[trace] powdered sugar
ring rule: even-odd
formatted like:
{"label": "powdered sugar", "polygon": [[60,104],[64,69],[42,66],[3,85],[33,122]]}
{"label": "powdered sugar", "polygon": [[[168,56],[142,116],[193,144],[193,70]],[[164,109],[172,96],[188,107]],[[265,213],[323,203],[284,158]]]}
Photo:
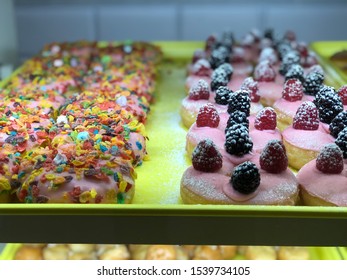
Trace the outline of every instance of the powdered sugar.
{"label": "powdered sugar", "polygon": [[303,99],[302,98],[304,93],[304,89],[302,83],[297,79],[290,79],[285,82],[282,95],[285,100],[292,102],[298,101]]}
{"label": "powdered sugar", "polygon": [[257,81],[266,82],[270,82],[274,81],[276,77],[276,73],[275,71],[268,60],[264,60],[266,61],[261,61],[256,67],[254,73],[254,79]]}
{"label": "powdered sugar", "polygon": [[208,100],[210,95],[209,85],[208,84],[205,80],[201,79],[199,81],[192,86],[189,92],[189,99],[196,100],[201,100],[203,99]]}
{"label": "powdered sugar", "polygon": [[276,53],[274,49],[270,47],[265,47],[261,52],[259,57],[259,61],[269,61],[272,66],[278,62],[278,58]]}
{"label": "powdered sugar", "polygon": [[209,77],[211,72],[211,67],[209,61],[205,59],[198,59],[194,64],[192,68],[192,74],[199,76],[205,76]]}
{"label": "powdered sugar", "polygon": [[319,125],[318,112],[318,111],[314,103],[309,101],[306,101],[300,105],[293,120],[293,128],[295,129],[308,130],[318,130]]}

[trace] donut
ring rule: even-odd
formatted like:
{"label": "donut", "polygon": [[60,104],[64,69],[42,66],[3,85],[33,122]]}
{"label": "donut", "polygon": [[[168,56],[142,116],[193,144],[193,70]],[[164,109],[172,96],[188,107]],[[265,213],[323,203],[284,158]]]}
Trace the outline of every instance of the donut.
{"label": "donut", "polygon": [[254,80],[258,82],[258,87],[259,91],[258,95],[260,96],[260,102],[265,106],[272,106],[276,101],[282,97],[283,84],[279,84],[275,82],[276,76],[276,72],[268,60],[266,60],[259,63],[256,67],[254,73]]}
{"label": "donut", "polygon": [[319,150],[326,144],[334,142],[334,138],[325,131],[324,129],[320,128],[318,116],[318,111],[315,105],[311,101],[306,101],[300,105],[293,120],[293,125],[287,128],[282,132],[283,142],[287,151],[289,163],[290,166],[298,170],[304,165],[318,156]]}
{"label": "donut", "polygon": [[310,259],[310,255],[308,249],[305,247],[284,246],[283,246],[282,246],[278,248],[277,255],[277,259],[282,260],[308,260]]}
{"label": "donut", "polygon": [[130,254],[128,249],[126,245],[98,245],[98,259],[103,260],[126,260],[130,259]]}
{"label": "donut", "polygon": [[41,260],[43,259],[42,248],[40,247],[28,245],[23,245],[17,250],[15,255],[14,258],[16,260]]}
{"label": "donut", "polygon": [[[321,150],[317,158],[304,165],[299,171],[297,175],[298,182],[300,186],[300,195],[304,205],[325,206],[347,206],[347,192],[346,188],[347,184],[347,163],[346,159],[347,157],[346,152],[344,152],[335,144],[326,144]],[[343,148],[345,148],[344,144],[341,145],[340,139],[336,142]],[[346,133],[347,129],[343,132]]]}
{"label": "donut", "polygon": [[246,161],[233,168],[230,175],[226,174],[222,167],[224,159],[213,142],[208,139],[199,143],[194,151],[192,160],[193,166],[189,167],[183,174],[181,181],[181,185],[180,192],[183,202],[189,204],[219,204],[252,205],[295,205],[298,200],[299,189],[295,175],[287,168],[288,162],[284,147],[281,142],[274,140],[270,141],[261,154],[258,163],[254,158],[252,159],[256,164],[250,161]]}
{"label": "donut", "polygon": [[248,260],[276,260],[277,258],[277,256],[275,248],[271,246],[246,246],[244,257]]}
{"label": "donut", "polygon": [[43,259],[48,260],[67,260],[69,255],[69,249],[67,245],[63,244],[49,244],[42,250],[43,258]]}

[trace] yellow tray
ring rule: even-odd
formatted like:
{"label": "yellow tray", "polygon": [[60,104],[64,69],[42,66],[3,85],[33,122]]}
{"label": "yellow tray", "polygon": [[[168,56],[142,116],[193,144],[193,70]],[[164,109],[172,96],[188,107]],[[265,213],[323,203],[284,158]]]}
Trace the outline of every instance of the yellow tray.
{"label": "yellow tray", "polygon": [[[343,248],[329,247],[308,247],[310,255],[310,260],[340,260],[343,258],[342,257],[339,250]],[[10,244],[6,244],[6,245],[3,251],[0,255],[0,260],[13,260],[17,251],[22,245],[23,244],[16,243],[12,243]],[[238,256],[234,259],[243,259],[242,257]]]}
{"label": "yellow tray", "polygon": [[336,82],[336,86],[339,87],[347,83],[347,72],[338,67],[334,62],[329,59],[335,53],[344,49],[347,49],[347,41],[318,41],[320,42],[315,42],[311,44],[311,49],[315,51],[318,55],[321,63],[330,77]]}
{"label": "yellow tray", "polygon": [[21,242],[26,243],[83,243],[164,244],[193,244],[280,245],[332,246],[347,245],[347,208],[319,207],[247,206],[210,205],[183,205],[180,199],[179,190],[181,175],[189,164],[185,154],[185,142],[186,130],[180,122],[179,109],[181,100],[185,95],[184,89],[185,67],[195,49],[203,46],[202,42],[157,42],[163,49],[166,61],[161,68],[161,80],[157,91],[156,102],[152,107],[151,114],[146,126],[149,137],[148,148],[150,159],[137,169],[136,194],[132,205],[21,204],[0,204],[0,242],[9,243]]}
{"label": "yellow tray", "polygon": [[339,248],[339,252],[342,258],[342,259],[347,260],[347,247],[339,247],[338,250]]}

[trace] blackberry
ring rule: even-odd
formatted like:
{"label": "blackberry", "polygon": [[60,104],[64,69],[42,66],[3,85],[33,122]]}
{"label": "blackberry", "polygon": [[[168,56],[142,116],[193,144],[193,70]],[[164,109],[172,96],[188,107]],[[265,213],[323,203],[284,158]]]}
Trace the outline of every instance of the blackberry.
{"label": "blackberry", "polygon": [[272,28],[269,28],[264,31],[264,36],[263,34],[264,38],[266,38],[272,40],[274,39],[274,32]]}
{"label": "blackberry", "polygon": [[215,102],[220,105],[227,105],[229,101],[230,96],[233,92],[228,87],[224,86],[221,86],[217,88],[215,98]]}
{"label": "blackberry", "polygon": [[212,69],[216,69],[219,66],[224,63],[228,63],[230,59],[230,53],[228,49],[224,46],[219,46],[219,47],[213,50],[210,57],[210,61],[209,61],[212,68]]}
{"label": "blackberry", "polygon": [[229,116],[225,130],[226,135],[227,133],[229,128],[233,126],[233,125],[240,124],[246,127],[247,129],[249,126],[249,121],[246,114],[244,112],[238,111],[232,112]]}
{"label": "blackberry", "polygon": [[226,133],[226,137],[225,148],[228,153],[232,155],[241,156],[246,154],[250,152],[251,151],[253,147],[253,143],[249,136],[249,132],[247,127],[246,127],[241,124],[237,124],[230,127],[229,128]]}
{"label": "blackberry", "polygon": [[329,127],[330,133],[333,137],[337,138],[339,133],[345,128],[347,127],[347,111],[342,111],[344,112],[340,112],[331,122]]}
{"label": "blackberry", "polygon": [[225,71],[227,75],[229,81],[230,81],[234,70],[233,69],[232,65],[229,63],[224,63],[220,65],[217,69],[221,69]]}
{"label": "blackberry", "polygon": [[256,165],[250,161],[246,161],[235,168],[233,173],[231,177],[231,183],[234,189],[239,192],[243,194],[249,194],[253,192],[259,187],[260,183],[260,174],[258,169]]}
{"label": "blackberry", "polygon": [[231,94],[230,97],[228,105],[228,113],[230,114],[233,112],[238,110],[244,112],[248,117],[250,114],[251,100],[249,95],[249,91],[245,90],[240,90]]}
{"label": "blackberry", "polygon": [[282,60],[285,56],[288,53],[294,50],[292,48],[290,45],[287,41],[283,41],[279,42],[276,46],[277,52],[278,50],[279,58]]}
{"label": "blackberry", "polygon": [[227,85],[229,81],[228,76],[224,69],[220,68],[217,68],[217,69],[213,71],[211,78],[212,78],[211,85],[211,89],[212,91],[216,91],[220,86],[227,86]]}
{"label": "blackberry", "polygon": [[343,105],[341,100],[334,88],[325,86],[323,86],[316,96],[314,102],[319,112],[319,119],[324,123],[330,124],[335,117],[341,112],[343,111]]}
{"label": "blackberry", "polygon": [[290,79],[295,78],[299,80],[303,83],[305,81],[304,74],[304,70],[302,66],[298,64],[294,64],[290,66],[286,74],[285,75],[285,80],[289,80]]}
{"label": "blackberry", "polygon": [[300,64],[300,55],[295,51],[290,51],[283,56],[281,66],[280,64],[279,73],[284,76],[285,76],[291,65],[296,64]]}
{"label": "blackberry", "polygon": [[347,128],[344,128],[339,134],[336,140],[335,139],[335,144],[342,150],[344,159],[346,159],[347,157]]}
{"label": "blackberry", "polygon": [[311,72],[306,75],[304,83],[303,82],[304,90],[305,94],[309,95],[314,96],[318,93],[322,86],[324,79],[324,75],[323,75],[319,72]]}

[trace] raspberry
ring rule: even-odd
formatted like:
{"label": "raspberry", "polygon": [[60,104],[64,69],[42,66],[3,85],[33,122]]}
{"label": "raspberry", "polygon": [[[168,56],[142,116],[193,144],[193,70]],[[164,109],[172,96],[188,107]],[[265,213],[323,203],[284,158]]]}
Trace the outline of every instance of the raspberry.
{"label": "raspberry", "polygon": [[300,55],[295,51],[289,51],[283,56],[281,66],[280,64],[279,73],[284,76],[285,76],[291,65],[296,64],[300,64]]}
{"label": "raspberry", "polygon": [[194,100],[199,100],[203,99],[208,100],[210,95],[210,92],[208,83],[204,80],[200,79],[197,83],[192,86],[189,92],[189,99]]}
{"label": "raspberry", "polygon": [[337,174],[341,173],[344,167],[343,156],[343,154],[340,148],[335,144],[326,144],[321,150],[316,160],[316,168],[322,172],[328,174]]}
{"label": "raspberry", "polygon": [[243,194],[249,194],[253,192],[259,187],[260,183],[260,174],[258,169],[256,165],[250,161],[246,161],[235,168],[231,177],[231,183],[234,189],[239,192]]}
{"label": "raspberry", "polygon": [[245,60],[245,50],[243,48],[239,47],[234,47],[232,51],[231,58],[232,59],[230,59],[232,63],[237,63],[244,62]]}
{"label": "raspberry", "polygon": [[222,166],[222,156],[213,142],[209,139],[205,139],[205,140],[200,141],[196,147],[195,148],[192,154],[192,161],[193,167],[197,170],[205,172],[213,172],[219,170]]}
{"label": "raspberry", "polygon": [[217,68],[217,69],[213,71],[211,78],[212,79],[211,84],[211,89],[212,91],[216,91],[220,86],[227,86],[227,85],[229,81],[227,73],[221,68]]}
{"label": "raspberry", "polygon": [[329,126],[330,133],[333,137],[337,138],[339,133],[345,128],[347,127],[347,111],[342,111],[344,112],[340,112],[332,121]]}
{"label": "raspberry", "polygon": [[212,50],[214,47],[217,40],[215,35],[211,35],[206,39],[205,46],[205,51],[208,52],[212,51]]}
{"label": "raspberry", "polygon": [[213,105],[214,104],[208,103],[200,108],[198,113],[196,123],[197,127],[218,127],[220,119],[220,118],[217,111]]}
{"label": "raspberry", "polygon": [[238,90],[240,91],[236,91],[230,95],[228,106],[228,113],[230,114],[235,111],[241,111],[245,113],[248,117],[250,114],[250,103],[251,101],[249,96],[249,92],[244,90]]}
{"label": "raspberry", "polygon": [[342,86],[338,91],[338,94],[340,97],[343,104],[343,105],[347,105],[347,85]]}
{"label": "raspberry", "polygon": [[258,94],[258,82],[253,79],[252,77],[247,77],[243,82],[241,86],[241,90],[247,90],[250,92],[250,96],[251,102],[259,102],[260,98],[260,97]]}
{"label": "raspberry", "polygon": [[306,75],[304,83],[303,83],[305,94],[315,96],[319,91],[322,86],[324,79],[324,75],[323,75],[319,72],[311,72]]}
{"label": "raspberry", "polygon": [[341,149],[343,153],[343,156],[346,160],[347,156],[347,128],[344,128],[338,135],[337,139],[335,140],[335,144]]}
{"label": "raspberry", "polygon": [[271,82],[275,80],[276,74],[275,70],[273,68],[268,60],[267,60],[260,62],[256,67],[254,71],[254,80],[261,82]]}
{"label": "raspberry", "polygon": [[286,154],[286,150],[282,142],[278,140],[270,140],[265,147],[262,152],[260,156],[260,167],[270,173],[280,173],[286,170],[288,166],[288,159]]}
{"label": "raspberry", "polygon": [[301,61],[301,65],[306,68],[311,67],[318,64],[319,63],[317,57],[315,53],[310,51],[307,56],[302,58]]}
{"label": "raspberry", "polygon": [[266,107],[259,111],[258,113],[255,120],[254,127],[258,130],[272,130],[276,129],[277,123],[277,118],[275,110],[270,107]]}
{"label": "raspberry", "polygon": [[301,57],[307,57],[308,55],[308,48],[307,44],[303,42],[299,42],[298,44],[297,42],[297,46],[296,48],[299,53]]}
{"label": "raspberry", "polygon": [[215,69],[219,66],[224,63],[228,63],[230,59],[230,54],[228,49],[227,48],[223,46],[219,46],[219,47],[213,50],[211,54],[210,59],[209,61],[212,68],[213,69]]}
{"label": "raspberry", "polygon": [[205,51],[202,50],[202,49],[198,49],[195,51],[194,52],[192,59],[192,64],[194,64],[198,61],[202,59],[205,59],[206,58],[206,54]]}
{"label": "raspberry", "polygon": [[307,101],[300,105],[293,119],[293,127],[294,129],[307,130],[317,130],[319,126],[318,111],[316,107],[313,102]]}
{"label": "raspberry", "polygon": [[343,111],[343,105],[341,100],[337,93],[333,87],[323,86],[316,96],[314,102],[316,105],[319,111],[319,119],[323,122],[329,124],[339,113]]}
{"label": "raspberry", "polygon": [[298,64],[294,64],[290,66],[286,74],[285,75],[285,80],[286,80],[290,79],[295,78],[303,82],[305,81],[304,74],[304,69]]}
{"label": "raspberry", "polygon": [[210,77],[211,67],[209,63],[206,59],[199,59],[199,60],[195,62],[192,68],[192,74],[197,75],[195,76],[200,76],[205,77],[203,76]]}
{"label": "raspberry", "polygon": [[290,79],[285,82],[282,94],[282,97],[286,100],[292,102],[298,101],[302,100],[303,94],[303,86],[299,79]]}
{"label": "raspberry", "polygon": [[224,86],[220,86],[216,91],[215,100],[216,104],[223,105],[227,105],[229,101],[230,95],[230,94],[234,93],[229,88]]}
{"label": "raspberry", "polygon": [[227,130],[226,135],[225,149],[229,154],[239,156],[245,155],[251,151],[253,147],[253,143],[249,136],[248,128],[240,124],[237,124],[232,126]]}
{"label": "raspberry", "polygon": [[244,112],[238,111],[236,111],[230,114],[228,119],[226,128],[225,132],[227,133],[227,130],[232,126],[236,124],[240,124],[246,127],[247,129],[249,126],[249,121],[246,114]]}
{"label": "raspberry", "polygon": [[296,41],[296,35],[294,31],[290,30],[289,30],[285,32],[284,37],[286,40],[294,42]]}
{"label": "raspberry", "polygon": [[315,72],[317,72],[323,76],[324,78],[325,74],[325,73],[323,69],[320,65],[315,65],[311,66],[307,71],[307,74]]}
{"label": "raspberry", "polygon": [[229,81],[231,80],[233,72],[234,71],[232,65],[229,63],[225,63],[221,64],[218,68],[219,69],[221,69],[225,71],[227,75]]}

